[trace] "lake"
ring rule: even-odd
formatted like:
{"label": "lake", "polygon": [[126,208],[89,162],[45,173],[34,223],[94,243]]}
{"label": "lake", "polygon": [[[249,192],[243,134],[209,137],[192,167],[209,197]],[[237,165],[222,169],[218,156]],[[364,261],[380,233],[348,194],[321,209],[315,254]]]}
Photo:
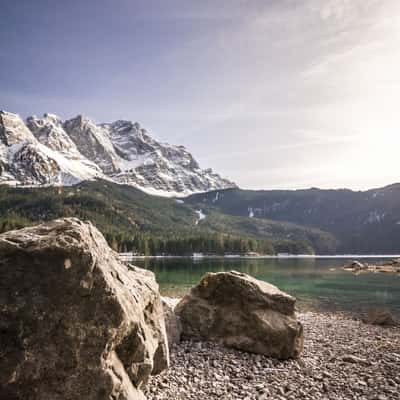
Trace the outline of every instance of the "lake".
{"label": "lake", "polygon": [[[387,308],[400,315],[400,275],[396,275],[380,273],[364,273],[357,275],[341,269],[344,264],[355,259],[331,258],[286,258],[258,259],[242,258],[238,259],[220,258],[211,259],[171,258],[147,258],[145,259],[135,259],[131,262],[140,267],[152,270],[155,274],[163,295],[174,297],[179,297],[188,292],[191,286],[195,285],[205,272],[210,272],[237,270],[273,284],[298,298],[299,309],[311,309],[358,312],[374,307]],[[365,262],[373,263],[382,260],[378,259],[369,259]]]}

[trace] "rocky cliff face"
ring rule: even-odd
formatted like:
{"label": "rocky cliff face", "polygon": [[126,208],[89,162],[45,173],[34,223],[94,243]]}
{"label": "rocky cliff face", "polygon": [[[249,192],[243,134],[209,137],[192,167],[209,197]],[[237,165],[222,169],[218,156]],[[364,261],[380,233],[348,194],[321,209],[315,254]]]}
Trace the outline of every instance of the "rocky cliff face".
{"label": "rocky cliff face", "polygon": [[142,392],[150,374],[157,374],[168,366],[169,360],[162,305],[157,285],[151,272],[123,265],[118,260],[99,231],[90,224],[73,218],[58,220],[31,228],[8,232],[0,236],[0,340],[1,346],[0,369],[0,399],[30,400],[104,399],[137,400],[145,398]]}
{"label": "rocky cliff face", "polygon": [[42,118],[29,117],[25,124],[17,114],[0,111],[0,183],[23,185],[70,185],[81,181],[99,178],[108,179],[118,183],[131,185],[153,194],[169,196],[177,196],[206,191],[234,187],[233,183],[214,173],[209,169],[202,169],[190,153],[182,146],[175,146],[159,142],[150,136],[148,132],[137,123],[122,120],[107,124],[98,124],[80,115],[64,122],[54,114],[44,114]]}
{"label": "rocky cliff face", "polygon": [[84,156],[99,166],[102,171],[106,174],[111,174],[118,171],[118,157],[113,146],[106,130],[80,115],[75,118],[65,121],[64,126],[65,130]]}
{"label": "rocky cliff face", "polygon": [[51,185],[68,185],[102,176],[102,171],[98,166],[83,156],[65,133],[58,118],[47,114],[41,119],[33,117],[28,118],[27,127],[18,115],[1,111],[0,116],[0,183],[28,186]]}
{"label": "rocky cliff face", "polygon": [[38,118],[33,116],[27,118],[27,126],[39,142],[53,150],[63,153],[67,156],[71,156],[79,157],[80,155],[78,150],[75,144],[66,133],[63,128],[63,124],[60,118],[55,115],[49,114],[44,114],[42,118]]}

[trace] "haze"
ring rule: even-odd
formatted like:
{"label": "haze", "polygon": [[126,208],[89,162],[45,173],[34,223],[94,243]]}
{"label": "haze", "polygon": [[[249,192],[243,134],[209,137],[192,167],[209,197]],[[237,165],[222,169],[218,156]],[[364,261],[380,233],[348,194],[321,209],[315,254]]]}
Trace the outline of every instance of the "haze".
{"label": "haze", "polygon": [[394,0],[212,1],[134,1],[130,0],[54,1],[3,0],[0,32],[0,108],[26,116],[50,111],[66,119],[81,113],[99,122],[126,119],[138,121],[156,137],[167,142],[186,145],[203,167],[210,167],[245,188],[299,188],[308,187],[365,189],[399,181],[398,150],[400,146],[400,1]]}

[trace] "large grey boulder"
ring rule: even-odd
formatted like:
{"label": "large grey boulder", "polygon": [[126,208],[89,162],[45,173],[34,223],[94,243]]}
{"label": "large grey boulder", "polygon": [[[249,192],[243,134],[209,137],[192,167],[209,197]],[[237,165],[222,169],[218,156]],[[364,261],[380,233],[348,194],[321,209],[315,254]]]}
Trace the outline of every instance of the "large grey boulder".
{"label": "large grey boulder", "polygon": [[121,264],[99,231],[90,224],[71,218],[56,220],[49,223],[0,235],[0,398],[10,400],[74,400],[79,399],[92,400],[130,400],[145,399],[142,390],[151,373],[157,373],[168,367],[168,352],[162,308],[158,287],[152,273]]}
{"label": "large grey boulder", "polygon": [[182,325],[182,335],[186,337],[216,341],[227,346],[254,353],[258,353],[283,359],[300,356],[303,346],[303,329],[301,323],[295,319],[295,298],[281,291],[277,287],[255,279],[247,275],[234,271],[229,272],[211,273],[205,274],[198,285],[192,288],[189,294],[184,297],[175,308],[175,312],[180,318]]}

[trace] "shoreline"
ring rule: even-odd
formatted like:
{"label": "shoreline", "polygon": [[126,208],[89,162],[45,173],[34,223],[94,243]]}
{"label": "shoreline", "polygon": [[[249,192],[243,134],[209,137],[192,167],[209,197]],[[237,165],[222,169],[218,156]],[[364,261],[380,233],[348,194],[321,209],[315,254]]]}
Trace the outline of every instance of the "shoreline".
{"label": "shoreline", "polygon": [[157,400],[172,399],[192,400],[201,399],[213,399],[228,400],[241,399],[250,400],[285,399],[289,400],[302,399],[369,399],[384,400],[399,399],[400,385],[400,327],[384,327],[366,324],[342,314],[334,313],[322,313],[309,311],[297,314],[304,327],[305,337],[304,351],[299,359],[282,361],[259,355],[246,353],[226,348],[211,342],[184,341],[172,347],[170,368],[160,375],[151,377],[146,393],[149,399]]}
{"label": "shoreline", "polygon": [[130,261],[146,259],[190,259],[194,260],[211,259],[389,259],[400,258],[399,254],[387,255],[389,254],[379,255],[375,254],[371,255],[343,254],[339,255],[309,255],[305,254],[293,255],[261,255],[257,256],[235,255],[215,255],[191,256],[167,255],[148,256],[140,255],[131,256],[131,253],[118,253],[120,261]]}

